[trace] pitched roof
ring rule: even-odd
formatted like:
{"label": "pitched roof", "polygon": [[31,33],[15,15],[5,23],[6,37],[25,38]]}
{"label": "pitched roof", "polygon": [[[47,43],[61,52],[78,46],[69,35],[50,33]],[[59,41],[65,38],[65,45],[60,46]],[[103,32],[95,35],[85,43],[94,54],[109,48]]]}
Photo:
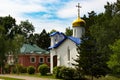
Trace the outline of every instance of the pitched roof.
{"label": "pitched roof", "polygon": [[34,44],[33,45],[31,44],[23,44],[23,45],[20,50],[21,53],[35,53],[40,54],[45,53],[43,54],[48,54],[49,52],[41,48]]}
{"label": "pitched roof", "polygon": [[54,32],[49,35],[50,37],[56,35],[56,34],[60,35],[64,35],[65,37],[65,34],[61,32]]}
{"label": "pitched roof", "polygon": [[57,34],[62,34],[64,37],[65,38],[53,46],[50,46],[49,49],[56,48],[60,46],[66,39],[68,39],[75,43],[77,45],[79,45],[81,43],[81,39],[80,38],[76,38],[71,36],[66,36],[65,34],[58,32],[54,32],[49,36],[53,36]]}
{"label": "pitched roof", "polygon": [[80,38],[76,38],[71,36],[68,36],[68,38],[78,45],[81,43],[81,39]]}

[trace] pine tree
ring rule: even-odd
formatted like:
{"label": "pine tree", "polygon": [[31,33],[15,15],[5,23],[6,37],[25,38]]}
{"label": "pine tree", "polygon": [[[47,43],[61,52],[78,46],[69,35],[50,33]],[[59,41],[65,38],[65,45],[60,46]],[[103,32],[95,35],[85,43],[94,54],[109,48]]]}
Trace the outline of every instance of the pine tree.
{"label": "pine tree", "polygon": [[47,50],[50,45],[50,41],[49,32],[48,34],[44,28],[42,32],[41,32],[37,41],[37,45],[42,48]]}
{"label": "pine tree", "polygon": [[75,60],[77,64],[76,63],[76,68],[80,75],[80,73],[83,75],[87,75],[91,76],[91,80],[93,80],[93,77],[100,78],[98,77],[105,76],[107,74],[107,70],[108,70],[106,63],[104,62],[104,58],[102,54],[96,52],[97,48],[96,49],[95,44],[96,46],[94,38],[91,36],[89,32],[85,32],[87,33],[80,39],[82,40],[80,45],[79,45],[77,49],[78,53],[77,59]]}

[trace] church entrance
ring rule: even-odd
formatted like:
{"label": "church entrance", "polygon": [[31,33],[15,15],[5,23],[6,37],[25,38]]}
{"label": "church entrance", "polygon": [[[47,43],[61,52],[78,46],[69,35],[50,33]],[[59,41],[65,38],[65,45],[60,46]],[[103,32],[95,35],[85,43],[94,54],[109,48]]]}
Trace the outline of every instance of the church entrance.
{"label": "church entrance", "polygon": [[53,58],[53,67],[57,66],[57,55],[54,55]]}

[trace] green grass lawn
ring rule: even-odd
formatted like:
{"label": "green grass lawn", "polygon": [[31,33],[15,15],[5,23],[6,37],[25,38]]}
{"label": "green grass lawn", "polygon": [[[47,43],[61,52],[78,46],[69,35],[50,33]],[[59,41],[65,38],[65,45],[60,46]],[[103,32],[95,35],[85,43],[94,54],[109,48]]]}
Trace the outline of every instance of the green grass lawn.
{"label": "green grass lawn", "polygon": [[0,75],[0,79],[7,80],[22,80],[24,79],[19,79],[6,77],[1,77]]}
{"label": "green grass lawn", "polygon": [[40,73],[33,74],[23,73],[21,74],[9,74],[12,75],[16,75],[25,76],[29,76],[42,78],[48,78],[51,79],[49,78],[54,79],[56,78],[52,75],[48,75],[44,76],[40,75]]}
{"label": "green grass lawn", "polygon": [[[120,80],[120,75],[106,75],[108,76],[97,78],[99,79],[95,78],[93,79],[96,80]],[[27,76],[38,77],[42,78],[55,79],[55,77],[53,75],[41,76],[40,73],[32,74],[32,75],[25,73],[23,74],[18,74],[21,76]],[[21,80],[19,79],[4,79],[7,80]],[[17,74],[9,74],[12,75],[19,75]],[[89,79],[90,79],[90,77],[86,77]],[[59,78],[58,80],[60,80]]]}

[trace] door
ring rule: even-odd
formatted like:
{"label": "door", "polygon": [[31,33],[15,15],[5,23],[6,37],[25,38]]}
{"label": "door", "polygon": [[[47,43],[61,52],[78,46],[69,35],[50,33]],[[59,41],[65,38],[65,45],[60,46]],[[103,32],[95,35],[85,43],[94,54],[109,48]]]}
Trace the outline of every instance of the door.
{"label": "door", "polygon": [[53,58],[53,67],[57,66],[57,55],[54,55]]}

